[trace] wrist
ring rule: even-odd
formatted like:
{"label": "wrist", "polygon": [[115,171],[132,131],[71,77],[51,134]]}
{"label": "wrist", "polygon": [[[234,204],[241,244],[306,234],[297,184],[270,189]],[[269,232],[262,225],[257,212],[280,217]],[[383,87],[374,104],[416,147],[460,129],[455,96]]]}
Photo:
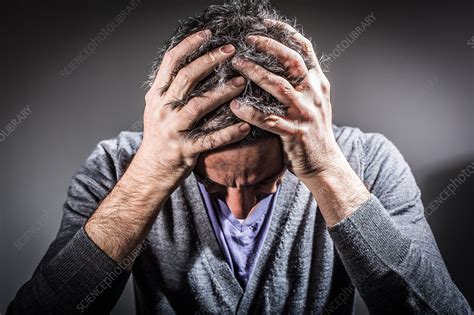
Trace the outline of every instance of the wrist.
{"label": "wrist", "polygon": [[175,166],[167,165],[160,161],[159,154],[145,147],[141,146],[138,150],[124,175],[134,185],[139,186],[143,193],[147,193],[161,195],[170,195],[179,184],[186,176],[186,168]]}
{"label": "wrist", "polygon": [[335,157],[331,162],[326,165],[322,171],[307,179],[303,182],[311,192],[316,200],[329,228],[349,216],[361,206],[366,201],[370,198],[370,193],[364,184],[351,167],[347,160],[344,158]]}
{"label": "wrist", "polygon": [[314,181],[320,178],[327,176],[332,176],[348,165],[346,158],[337,144],[335,143],[324,146],[317,154],[314,155],[318,157],[313,161],[313,171],[305,174],[306,175],[297,175],[303,183],[310,182]]}

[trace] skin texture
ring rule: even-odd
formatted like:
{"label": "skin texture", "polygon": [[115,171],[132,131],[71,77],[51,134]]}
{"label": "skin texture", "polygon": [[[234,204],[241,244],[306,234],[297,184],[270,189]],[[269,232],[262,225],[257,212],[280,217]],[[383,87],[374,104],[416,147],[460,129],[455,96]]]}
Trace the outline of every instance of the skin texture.
{"label": "skin texture", "polygon": [[254,210],[256,203],[267,194],[276,192],[277,188],[277,184],[281,182],[284,172],[286,168],[284,164],[281,145],[277,138],[271,138],[260,140],[248,146],[243,147],[237,146],[230,146],[201,154],[194,170],[195,175],[199,178],[206,178],[203,182],[206,186],[206,190],[212,194],[216,194],[224,199],[235,217],[239,219],[244,219]]}
{"label": "skin texture", "polygon": [[[300,54],[274,40],[261,36],[246,38],[262,52],[276,57],[287,67],[291,76],[301,78],[294,87],[287,79],[276,75],[249,60],[234,57],[235,51],[231,45],[223,46],[199,58],[180,70],[170,84],[172,73],[181,57],[190,53],[211,37],[210,32],[204,31],[191,35],[166,54],[152,86],[145,97],[144,131],[142,144],[124,175],[88,221],[84,229],[94,242],[112,258],[120,262],[144,240],[166,199],[191,171],[214,182],[215,192],[224,195],[232,211],[237,218],[245,218],[252,210],[260,194],[274,190],[279,177],[269,180],[268,187],[255,185],[263,179],[287,168],[305,184],[314,196],[329,228],[352,213],[371,196],[343,155],[336,142],[333,134],[329,84],[320,67],[310,42],[287,24],[274,21],[266,21],[274,26],[290,30],[307,58],[311,59],[316,66],[311,69],[307,68]],[[287,116],[266,115],[249,106],[238,103],[235,99],[243,90],[245,79],[239,77],[201,96],[193,98],[180,110],[172,110],[169,105],[173,100],[182,99],[223,60],[230,60],[237,71],[271,94],[289,108]],[[231,108],[235,115],[247,123],[239,123],[193,140],[187,139],[182,132],[192,128],[193,123],[223,103],[232,99]],[[278,135],[267,143],[257,143],[247,147],[229,146],[245,137],[249,131],[249,123]],[[161,88],[170,85],[166,92]]]}
{"label": "skin texture", "polygon": [[265,24],[291,31],[294,40],[301,45],[303,54],[312,61],[315,67],[308,69],[301,55],[295,51],[272,39],[262,36],[248,36],[247,40],[255,45],[257,50],[274,56],[288,68],[289,76],[301,78],[300,83],[293,86],[286,78],[273,74],[254,62],[241,58],[234,58],[232,62],[235,68],[252,81],[271,94],[288,107],[288,113],[285,117],[274,115],[266,115],[249,106],[240,103],[234,99],[231,103],[231,108],[235,115],[253,125],[279,135],[283,146],[286,166],[306,185],[315,198],[329,228],[351,214],[365,201],[369,199],[370,194],[362,182],[351,168],[337,144],[332,129],[332,115],[330,97],[330,85],[321,68],[312,46],[311,42],[287,24],[273,20],[266,20]]}
{"label": "skin texture", "polygon": [[240,76],[200,97],[194,98],[180,111],[172,110],[168,104],[173,100],[181,98],[193,88],[197,82],[211,72],[219,63],[232,57],[235,51],[231,45],[223,46],[200,57],[179,71],[167,91],[163,93],[162,88],[171,80],[172,72],[181,57],[190,53],[211,36],[210,31],[202,31],[191,35],[166,54],[153,85],[145,96],[144,129],[142,144],[127,170],[85,225],[85,231],[96,244],[113,259],[120,262],[144,240],[164,203],[180,182],[190,174],[200,153],[241,140],[250,131],[250,126],[245,123],[236,124],[193,141],[187,140],[183,131],[189,129],[195,121],[221,104],[240,94],[243,90],[245,82]]}

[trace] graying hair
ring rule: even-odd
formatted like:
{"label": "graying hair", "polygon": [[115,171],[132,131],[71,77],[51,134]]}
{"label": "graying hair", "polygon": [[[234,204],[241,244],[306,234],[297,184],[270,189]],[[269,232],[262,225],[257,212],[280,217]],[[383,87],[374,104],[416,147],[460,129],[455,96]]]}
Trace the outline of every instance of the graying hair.
{"label": "graying hair", "polygon": [[[291,33],[275,26],[266,26],[263,19],[271,19],[287,23],[302,31],[296,24],[295,20],[289,19],[279,14],[270,4],[267,0],[233,0],[217,5],[211,5],[203,12],[194,16],[179,21],[179,25],[174,34],[163,47],[154,61],[147,83],[151,86],[165,53],[174,47],[186,37],[200,30],[210,29],[213,37],[189,55],[181,59],[173,73],[172,80],[181,69],[202,55],[225,44],[232,44],[236,49],[236,56],[242,56],[259,64],[275,74],[286,77],[293,84],[297,84],[301,78],[293,78],[288,75],[288,71],[275,57],[256,51],[255,46],[249,43],[245,39],[247,35],[262,35],[276,40],[300,53],[309,69],[313,67],[312,61],[305,57],[302,53],[303,48],[292,39]],[[194,139],[239,122],[239,118],[232,113],[227,102],[195,123],[192,129],[186,131],[188,137]],[[253,107],[264,113],[282,115],[286,114],[286,107],[274,97],[252,82],[248,80],[244,92],[237,98],[240,102]],[[174,101],[169,104],[172,108],[177,110],[186,105],[191,98],[199,96],[234,77],[240,75],[232,66],[229,60],[217,66],[216,70],[200,82],[193,91],[180,100]],[[267,138],[274,135],[252,125],[251,130],[242,143],[251,143],[260,138]],[[167,90],[171,82],[162,87],[163,93]]]}

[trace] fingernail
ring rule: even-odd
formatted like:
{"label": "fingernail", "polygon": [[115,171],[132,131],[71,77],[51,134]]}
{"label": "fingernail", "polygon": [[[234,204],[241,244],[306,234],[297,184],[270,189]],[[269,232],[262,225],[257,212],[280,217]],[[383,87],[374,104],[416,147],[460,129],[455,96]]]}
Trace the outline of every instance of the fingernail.
{"label": "fingernail", "polygon": [[239,77],[233,78],[231,82],[234,87],[241,87],[246,84],[246,79],[241,76]]}
{"label": "fingernail", "polygon": [[245,123],[241,123],[239,126],[239,130],[242,132],[246,132],[250,130],[250,126],[249,124],[244,122]]}
{"label": "fingernail", "polygon": [[228,54],[234,52],[235,50],[234,46],[230,44],[224,46],[220,49],[223,53]]}
{"label": "fingernail", "polygon": [[275,23],[273,20],[269,19],[264,19],[263,22],[265,25],[270,26],[274,25]]}
{"label": "fingernail", "polygon": [[212,34],[210,30],[202,30],[204,31],[200,31],[198,34],[199,37],[200,35],[200,37],[205,39],[210,38]]}
{"label": "fingernail", "polygon": [[253,42],[257,41],[258,37],[253,35],[249,35],[246,37],[248,41]]}
{"label": "fingernail", "polygon": [[244,61],[243,58],[239,57],[236,57],[231,60],[231,61],[233,65],[238,67],[243,65]]}
{"label": "fingernail", "polygon": [[235,100],[232,100],[230,104],[230,108],[233,110],[238,110],[240,107],[240,103],[234,99]]}

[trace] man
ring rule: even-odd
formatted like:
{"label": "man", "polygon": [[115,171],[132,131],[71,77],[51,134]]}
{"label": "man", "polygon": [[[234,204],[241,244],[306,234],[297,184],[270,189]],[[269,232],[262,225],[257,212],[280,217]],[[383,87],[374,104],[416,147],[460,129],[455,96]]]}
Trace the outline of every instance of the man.
{"label": "man", "polygon": [[353,313],[356,287],[372,313],[470,313],[470,307],[450,278],[424,216],[419,191],[409,168],[396,148],[381,135],[364,133],[354,128],[332,126],[329,83],[321,69],[310,41],[290,26],[266,4],[253,1],[233,2],[210,7],[201,14],[183,21],[152,69],[150,89],[145,96],[144,133],[123,132],[115,139],[101,142],[71,182],[60,231],[30,281],[21,288],[6,313],[105,313],[110,311],[119,297],[130,274],[134,276],[137,313]]}

